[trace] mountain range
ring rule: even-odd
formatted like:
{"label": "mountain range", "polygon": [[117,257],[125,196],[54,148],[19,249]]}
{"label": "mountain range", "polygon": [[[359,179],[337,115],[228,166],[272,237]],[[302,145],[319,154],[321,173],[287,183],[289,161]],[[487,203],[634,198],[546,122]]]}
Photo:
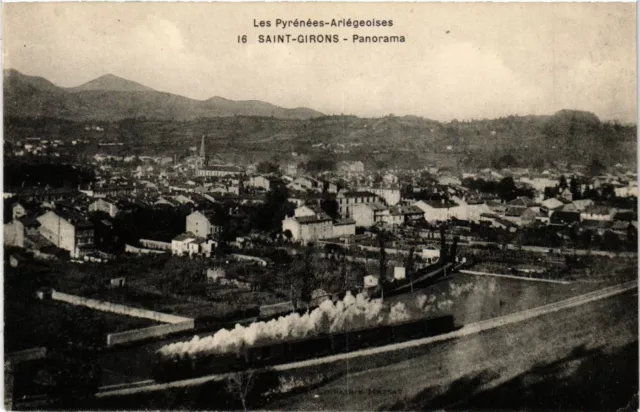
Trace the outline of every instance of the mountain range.
{"label": "mountain range", "polygon": [[107,74],[76,87],[66,88],[57,86],[45,78],[25,75],[14,69],[4,70],[4,116],[23,117],[54,117],[78,121],[91,120],[115,121],[127,118],[140,118],[170,120],[188,120],[205,117],[256,116],[289,119],[308,119],[323,116],[320,112],[307,108],[299,108],[287,109],[259,100],[235,101],[216,96],[206,100],[197,100],[174,94],[161,92],[138,83],[111,74]]}

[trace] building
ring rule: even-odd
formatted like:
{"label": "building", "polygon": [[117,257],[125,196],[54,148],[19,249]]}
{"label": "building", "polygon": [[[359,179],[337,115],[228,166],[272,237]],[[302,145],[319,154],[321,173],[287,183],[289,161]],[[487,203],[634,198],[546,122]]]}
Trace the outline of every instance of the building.
{"label": "building", "polygon": [[176,237],[172,239],[171,246],[171,250],[173,255],[182,256],[189,253],[189,244],[199,238],[194,234],[190,232],[185,233],[181,234]]}
{"label": "building", "polygon": [[612,221],[615,213],[616,213],[616,209],[602,205],[591,205],[584,209],[580,214],[582,220],[591,220],[608,221]]}
{"label": "building", "polygon": [[240,176],[245,172],[237,166],[231,165],[214,165],[200,168],[196,170],[196,177],[217,177],[236,176]]}
{"label": "building", "polygon": [[352,219],[336,219],[333,223],[333,237],[353,236],[356,232],[356,221]]}
{"label": "building", "polygon": [[356,226],[363,227],[369,227],[381,223],[385,223],[385,218],[389,221],[391,221],[388,208],[380,203],[359,203],[352,206],[351,217],[356,222]]}
{"label": "building", "polygon": [[89,204],[88,209],[89,212],[102,212],[106,213],[113,218],[118,214],[119,210],[118,206],[116,201],[106,198],[99,198],[93,202]]}
{"label": "building", "polygon": [[261,188],[268,192],[272,188],[277,185],[284,185],[284,182],[280,179],[275,177],[265,176],[253,176],[249,178],[248,187]]}
{"label": "building", "polygon": [[403,216],[403,223],[407,223],[412,222],[424,220],[424,213],[421,209],[414,205],[410,205],[406,206],[397,206],[391,209],[397,212],[394,212]]}
{"label": "building", "polygon": [[352,192],[341,192],[337,195],[336,199],[338,203],[340,215],[345,218],[352,217],[352,210],[355,205],[360,204],[369,204],[379,202],[378,196],[371,192],[367,191],[356,191]]}
{"label": "building", "polygon": [[369,192],[374,194],[383,199],[385,203],[389,206],[394,206],[400,203],[401,197],[400,189],[391,187],[387,188],[379,187],[381,188],[359,188],[358,190],[362,192]]}
{"label": "building", "polygon": [[320,209],[319,207],[315,206],[305,205],[301,205],[303,206],[297,207],[294,211],[294,216],[297,217],[302,217],[315,216],[323,213]]}
{"label": "building", "polygon": [[214,224],[214,211],[204,210],[202,211],[196,211],[190,214],[186,218],[186,232],[191,233],[198,237],[205,239],[215,236],[221,230],[220,226]]}
{"label": "building", "polygon": [[306,176],[302,176],[295,179],[287,186],[290,188],[296,190],[302,190],[323,191],[323,183],[320,181],[311,177]]}
{"label": "building", "polygon": [[364,173],[364,163],[360,161],[352,161],[354,162],[347,161],[343,161],[338,163],[337,167],[338,171],[343,172],[349,174],[359,174]]}
{"label": "building", "polygon": [[331,218],[327,216],[317,215],[312,216],[290,217],[285,217],[282,223],[282,231],[284,234],[287,230],[291,233],[293,241],[310,242],[323,239],[327,239],[333,237],[333,223]]}
{"label": "building", "polygon": [[422,249],[422,253],[421,256],[427,263],[432,264],[437,262],[440,258],[440,249],[439,249],[435,247],[432,246]]}
{"label": "building", "polygon": [[614,190],[616,197],[638,197],[638,189],[637,182],[633,181],[628,184],[629,185],[616,187],[615,186]]}
{"label": "building", "polygon": [[93,249],[94,245],[94,226],[82,215],[69,210],[57,210],[55,211],[50,211],[37,218],[40,225],[38,230],[43,237],[61,249],[68,250],[72,258],[80,258]]}
{"label": "building", "polygon": [[429,222],[442,221],[446,221],[452,218],[466,220],[468,215],[468,210],[465,209],[464,205],[459,205],[456,203],[442,199],[443,200],[429,201],[420,200],[412,205],[423,211],[425,220]]}
{"label": "building", "polygon": [[17,202],[13,204],[12,211],[12,219],[17,219],[26,215],[27,215],[27,209],[21,202]]}
{"label": "building", "polygon": [[563,202],[555,198],[549,198],[541,202],[541,207],[546,209],[548,212],[553,211],[557,209],[559,209],[564,206]]}
{"label": "building", "polygon": [[549,219],[550,225],[569,225],[575,223],[579,223],[581,218],[579,211],[559,210],[552,213]]}

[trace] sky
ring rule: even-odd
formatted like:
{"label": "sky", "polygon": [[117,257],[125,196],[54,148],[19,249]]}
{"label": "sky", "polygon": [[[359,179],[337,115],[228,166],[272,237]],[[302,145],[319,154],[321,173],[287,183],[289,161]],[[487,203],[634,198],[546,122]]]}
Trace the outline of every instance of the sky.
{"label": "sky", "polygon": [[[508,115],[551,114],[562,109],[590,110],[602,119],[636,123],[637,103],[636,70],[636,5],[632,3],[313,3],[3,3],[4,67],[45,78],[60,86],[72,88],[109,72],[156,89],[200,100],[218,96],[235,100],[262,100],[284,107],[309,107],[327,114],[350,114],[369,117],[388,115],[415,115],[438,120],[495,118]],[[393,20],[393,27],[361,28],[273,28],[277,18],[330,20],[336,18]],[[337,34],[350,40],[336,44],[258,44],[257,35],[292,34]],[[352,44],[351,35],[405,35],[406,43],[378,44]],[[255,28],[253,20],[271,20],[272,28]],[[245,44],[238,43],[238,36],[245,34],[249,41]]]}

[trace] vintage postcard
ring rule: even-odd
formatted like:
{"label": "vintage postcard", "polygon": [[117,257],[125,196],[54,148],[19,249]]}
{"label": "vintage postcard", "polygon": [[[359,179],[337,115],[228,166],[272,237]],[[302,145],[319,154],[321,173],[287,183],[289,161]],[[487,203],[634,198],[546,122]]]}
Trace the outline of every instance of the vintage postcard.
{"label": "vintage postcard", "polygon": [[638,410],[638,309],[636,3],[60,3],[4,3],[3,16],[4,406],[12,410]]}

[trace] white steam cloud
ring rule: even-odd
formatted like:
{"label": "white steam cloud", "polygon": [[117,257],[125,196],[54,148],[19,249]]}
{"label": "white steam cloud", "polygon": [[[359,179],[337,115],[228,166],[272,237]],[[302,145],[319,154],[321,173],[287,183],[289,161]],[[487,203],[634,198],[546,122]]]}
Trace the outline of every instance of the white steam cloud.
{"label": "white steam cloud", "polygon": [[464,294],[473,293],[487,294],[495,292],[495,283],[481,284],[471,282],[460,285],[451,282],[448,290],[438,295],[433,294],[427,295],[421,294],[414,297],[409,303],[399,302],[389,306],[384,306],[381,299],[371,300],[361,294],[354,296],[348,292],[343,300],[335,303],[327,299],[317,308],[302,315],[294,313],[264,322],[255,322],[247,326],[236,325],[232,330],[222,329],[213,335],[202,338],[196,335],[191,340],[164,345],[158,352],[164,357],[194,357],[215,354],[233,353],[244,346],[251,346],[261,344],[315,336],[325,333],[332,333],[397,323],[423,318],[429,313],[435,311],[448,311],[454,306],[454,300]]}

